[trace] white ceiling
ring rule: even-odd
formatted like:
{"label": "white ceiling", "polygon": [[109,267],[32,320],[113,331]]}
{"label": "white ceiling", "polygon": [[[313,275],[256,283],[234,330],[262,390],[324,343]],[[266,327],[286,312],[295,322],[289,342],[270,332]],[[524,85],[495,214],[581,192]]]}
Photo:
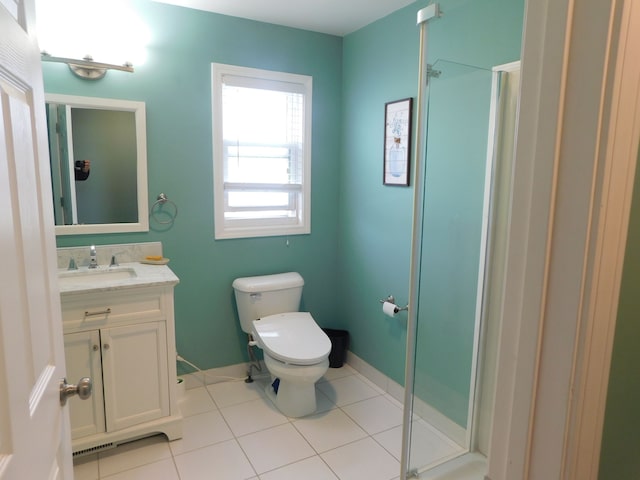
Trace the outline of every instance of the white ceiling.
{"label": "white ceiling", "polygon": [[254,20],[308,30],[341,36],[351,33],[393,12],[414,2],[416,0],[154,0],[160,2]]}

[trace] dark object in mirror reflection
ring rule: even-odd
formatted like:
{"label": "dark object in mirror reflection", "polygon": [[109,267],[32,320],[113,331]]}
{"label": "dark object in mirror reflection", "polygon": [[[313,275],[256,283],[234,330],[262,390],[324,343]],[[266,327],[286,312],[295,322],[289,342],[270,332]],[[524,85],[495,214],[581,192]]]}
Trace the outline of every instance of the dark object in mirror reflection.
{"label": "dark object in mirror reflection", "polygon": [[90,172],[90,160],[79,160],[75,161],[74,172],[76,181],[82,181],[86,180],[89,176]]}

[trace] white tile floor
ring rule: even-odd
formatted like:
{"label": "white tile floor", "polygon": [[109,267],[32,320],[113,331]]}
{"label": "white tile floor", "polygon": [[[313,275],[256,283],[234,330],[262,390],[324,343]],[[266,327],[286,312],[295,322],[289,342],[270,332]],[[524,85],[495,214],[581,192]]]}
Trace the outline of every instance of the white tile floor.
{"label": "white tile floor", "polygon": [[[132,442],[97,454],[75,458],[75,480],[237,480],[399,480],[402,409],[400,404],[346,364],[341,369],[329,369],[326,376],[317,384],[318,414],[299,419],[283,416],[267,398],[263,390],[265,382],[257,380],[251,384],[240,382],[220,383],[188,390],[181,404],[184,421],[184,437],[169,443],[163,435]],[[425,422],[417,420],[414,427],[420,441],[430,453],[433,462],[460,452],[458,446]]]}

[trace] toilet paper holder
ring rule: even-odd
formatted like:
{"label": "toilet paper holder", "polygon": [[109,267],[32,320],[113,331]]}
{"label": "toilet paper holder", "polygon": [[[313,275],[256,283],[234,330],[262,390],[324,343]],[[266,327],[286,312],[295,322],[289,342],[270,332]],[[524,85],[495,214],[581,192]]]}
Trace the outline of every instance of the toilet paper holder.
{"label": "toilet paper holder", "polygon": [[395,298],[393,295],[389,295],[386,299],[383,299],[379,300],[379,303],[383,304],[386,302],[390,303],[395,305],[394,312],[396,313],[407,310],[407,312],[409,307],[408,303],[405,307],[401,307],[395,304]]}

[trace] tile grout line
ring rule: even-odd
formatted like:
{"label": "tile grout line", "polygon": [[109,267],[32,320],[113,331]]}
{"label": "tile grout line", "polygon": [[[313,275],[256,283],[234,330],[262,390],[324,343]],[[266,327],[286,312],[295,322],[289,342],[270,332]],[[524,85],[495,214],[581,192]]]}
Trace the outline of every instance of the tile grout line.
{"label": "tile grout line", "polygon": [[[378,435],[398,427],[397,425],[382,430],[373,434],[368,432],[358,421],[347,412],[344,408],[380,397],[384,398],[397,408],[402,408],[398,401],[387,391],[365,377],[351,366],[351,371],[343,375],[324,379],[317,384],[329,383],[350,377],[354,377],[374,392],[373,396],[360,399],[338,406],[335,401],[321,390],[317,391],[327,399],[332,408],[318,413],[327,413],[333,410],[339,410],[356,425],[359,429],[365,433],[363,437],[329,449],[323,452],[318,452],[303,433],[294,425],[298,419],[283,415],[286,420],[285,423],[264,428],[238,436],[231,427],[227,419],[222,413],[222,409],[217,403],[209,386],[227,382],[217,382],[193,388],[205,388],[206,396],[211,402],[213,407],[204,412],[198,412],[202,414],[213,412],[217,412],[233,437],[226,440],[222,440],[187,451],[174,454],[173,450],[168,446],[172,460],[178,479],[182,479],[176,460],[176,456],[195,451],[228,441],[232,439],[242,452],[246,460],[251,467],[256,478],[279,469],[316,457],[338,478],[339,476],[324,459],[322,455],[345,447],[370,438],[377,445],[390,455],[394,460],[398,461],[394,454],[373,436]],[[301,459],[284,464],[270,470],[258,474],[256,468],[238,439],[246,436],[258,433],[287,424],[293,426],[295,431],[300,435],[315,454]],[[96,454],[96,468],[98,475],[98,479],[107,478],[101,475],[100,461],[99,454]],[[232,403],[223,408],[244,404],[258,399],[250,399]],[[160,459],[131,468],[138,468],[165,460]],[[273,404],[267,396],[260,393],[259,398]],[[122,471],[132,470],[130,468]]]}

